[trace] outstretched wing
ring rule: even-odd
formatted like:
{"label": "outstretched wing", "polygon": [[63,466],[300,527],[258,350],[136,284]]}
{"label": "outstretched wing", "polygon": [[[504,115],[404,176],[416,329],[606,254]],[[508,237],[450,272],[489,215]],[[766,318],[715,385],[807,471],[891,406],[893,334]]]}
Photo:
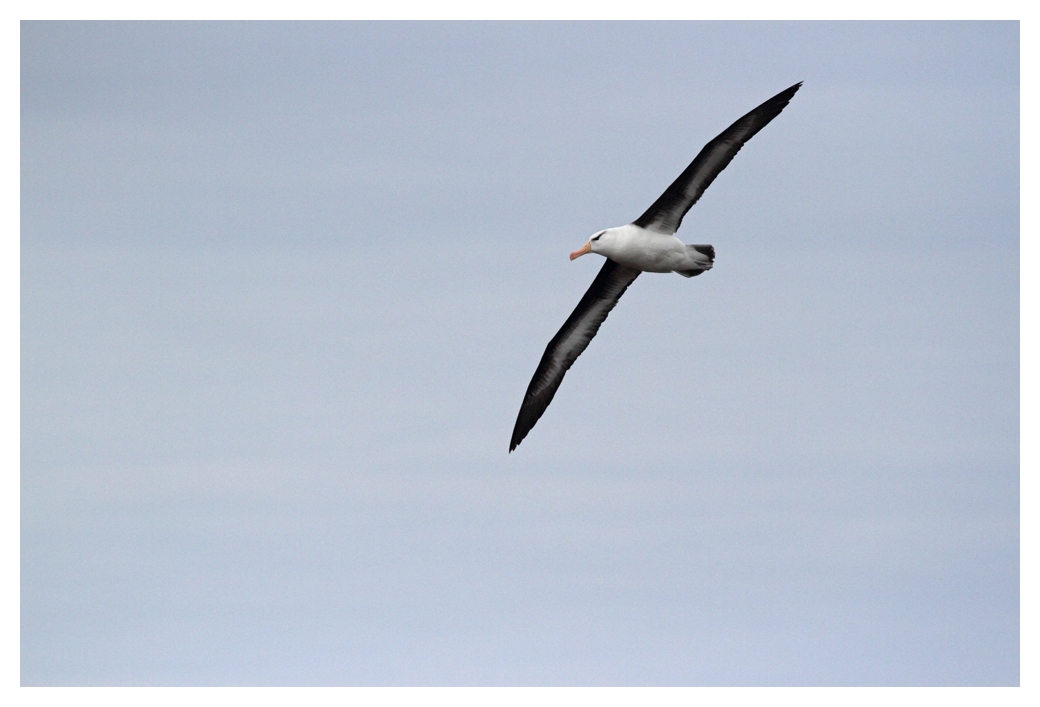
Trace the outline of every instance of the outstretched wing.
{"label": "outstretched wing", "polygon": [[510,453],[516,448],[534,426],[551,402],[567,371],[597,333],[601,325],[627,288],[642,271],[622,265],[608,258],[591,285],[563,326],[549,343],[529,385],[515,423],[510,444]]}
{"label": "outstretched wing", "polygon": [[677,231],[684,216],[721,171],[727,166],[744,144],[783,110],[802,84],[799,82],[766,101],[739,119],[705,146],[687,168],[681,174],[634,224],[667,235],[672,235]]}

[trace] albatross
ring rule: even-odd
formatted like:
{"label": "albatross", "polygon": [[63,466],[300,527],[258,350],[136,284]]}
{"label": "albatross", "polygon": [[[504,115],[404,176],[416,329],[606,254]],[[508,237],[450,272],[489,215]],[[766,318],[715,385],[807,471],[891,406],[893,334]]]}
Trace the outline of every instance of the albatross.
{"label": "albatross", "polygon": [[510,454],[520,444],[547,409],[568,370],[586,348],[629,285],[643,272],[667,273],[675,272],[689,279],[712,268],[716,252],[711,245],[686,245],[674,236],[684,216],[723,169],[727,166],[744,144],[781,112],[801,86],[799,82],[769,99],[740,118],[706,145],[683,172],[639,218],[629,224],[600,231],[592,235],[582,247],[570,254],[571,261],[590,252],[603,255],[606,261],[575,309],[547,346],[526,392],[514,426],[509,448]]}

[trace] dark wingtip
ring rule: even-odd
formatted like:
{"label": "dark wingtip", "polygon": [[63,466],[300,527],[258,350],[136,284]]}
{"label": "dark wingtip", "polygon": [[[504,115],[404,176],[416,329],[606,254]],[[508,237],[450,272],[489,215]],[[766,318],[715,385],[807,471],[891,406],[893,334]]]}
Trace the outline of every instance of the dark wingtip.
{"label": "dark wingtip", "polygon": [[779,110],[782,111],[787,105],[802,85],[802,80],[782,91],[765,103],[780,103]]}
{"label": "dark wingtip", "polygon": [[512,453],[522,442],[530,430],[534,425],[530,425],[527,430],[520,432],[520,420],[518,419],[516,426],[514,429],[510,443],[509,452]]}
{"label": "dark wingtip", "polygon": [[781,93],[785,100],[785,108],[787,102],[789,102],[801,87],[804,84],[801,80]]}
{"label": "dark wingtip", "polygon": [[527,433],[519,434],[520,422],[518,419],[511,438],[509,449],[510,454],[516,449],[523,440]]}

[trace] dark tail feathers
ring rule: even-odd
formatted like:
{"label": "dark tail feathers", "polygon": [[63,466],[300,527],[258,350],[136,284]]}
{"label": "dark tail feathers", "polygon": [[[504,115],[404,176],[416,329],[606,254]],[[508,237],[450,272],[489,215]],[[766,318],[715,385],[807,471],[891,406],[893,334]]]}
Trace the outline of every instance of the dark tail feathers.
{"label": "dark tail feathers", "polygon": [[692,248],[701,254],[706,256],[713,262],[715,258],[715,248],[711,245],[691,245]]}

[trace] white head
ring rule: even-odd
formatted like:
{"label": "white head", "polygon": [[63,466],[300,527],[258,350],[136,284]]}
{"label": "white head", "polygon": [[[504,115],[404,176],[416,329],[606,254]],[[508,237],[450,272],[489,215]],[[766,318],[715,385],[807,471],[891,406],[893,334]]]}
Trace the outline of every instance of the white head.
{"label": "white head", "polygon": [[570,254],[570,260],[573,260],[580,256],[591,252],[606,254],[610,247],[614,235],[611,229],[607,229],[598,232],[592,235],[584,246]]}

